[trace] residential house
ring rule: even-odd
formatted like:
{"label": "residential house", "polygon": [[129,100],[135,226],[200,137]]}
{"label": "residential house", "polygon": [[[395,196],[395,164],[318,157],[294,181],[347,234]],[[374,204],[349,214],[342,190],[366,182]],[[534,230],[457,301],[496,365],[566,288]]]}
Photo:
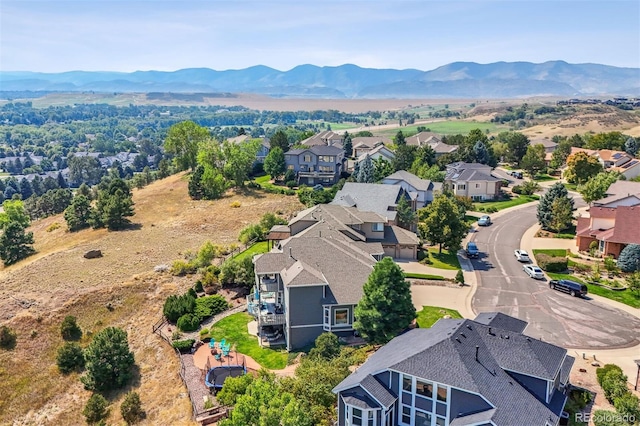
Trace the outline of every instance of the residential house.
{"label": "residential house", "polygon": [[382,184],[391,185],[396,185],[402,187],[410,196],[414,210],[417,210],[424,207],[433,201],[434,191],[442,191],[442,183],[429,181],[431,180],[422,179],[415,175],[406,171],[402,170],[394,173],[388,176],[382,180]]}
{"label": "residential house", "polygon": [[438,158],[446,154],[450,154],[456,151],[457,151],[458,147],[457,145],[450,145],[443,142],[439,142],[434,144],[429,144],[434,151],[435,153],[435,158]]}
{"label": "residential house", "polygon": [[380,145],[388,145],[392,144],[391,139],[384,137],[374,136],[372,137],[358,137],[352,138],[353,155],[357,158],[369,151]]}
{"label": "residential house", "polygon": [[[573,147],[572,146],[570,156],[578,152],[584,152],[597,158],[605,170],[610,170],[619,172],[627,179],[631,179],[640,175],[640,160],[637,159],[623,151],[609,150],[605,149],[601,150],[595,150]],[[552,153],[547,153],[545,157],[547,164],[551,161]]]}
{"label": "residential house", "polygon": [[567,400],[569,377],[574,360],[564,348],[523,335],[527,322],[499,313],[482,313],[475,320],[455,319],[442,319],[429,329],[416,328],[396,337],[369,357],[367,361],[333,389],[338,399],[338,425],[403,426],[557,426]]}
{"label": "residential house", "polygon": [[530,140],[530,145],[532,146],[539,145],[543,145],[546,154],[547,153],[551,153],[555,150],[558,145],[558,143],[554,142],[553,141],[546,138],[538,138]]}
{"label": "residential house", "polygon": [[608,188],[605,198],[592,202],[587,216],[578,217],[576,232],[576,243],[580,251],[588,251],[592,242],[596,241],[598,252],[604,255],[610,255],[617,258],[624,247],[629,244],[640,244],[640,183],[627,181],[616,181]]}
{"label": "residential house", "polygon": [[427,145],[431,147],[435,152],[436,158],[443,156],[441,155],[449,154],[454,152],[458,149],[458,145],[450,145],[443,142],[441,140],[435,133],[429,132],[421,132],[405,139],[406,144],[411,146],[415,146],[419,147]]}
{"label": "residential house", "polygon": [[354,207],[363,212],[373,212],[385,218],[385,223],[394,225],[398,225],[397,218],[397,204],[403,196],[410,204],[413,204],[409,193],[401,185],[386,185],[371,183],[366,183],[346,182],[342,189],[337,192],[331,204],[350,207]]}
{"label": "residential house", "polygon": [[354,337],[354,310],[363,295],[363,286],[373,269],[374,264],[387,254],[390,247],[399,254],[415,258],[418,240],[415,235],[398,227],[385,224],[385,218],[375,213],[360,211],[354,207],[347,207],[335,205],[317,205],[301,212],[289,222],[289,237],[278,242],[270,252],[254,256],[256,286],[247,299],[249,313],[256,317],[260,345],[284,345],[289,351],[309,345],[323,332],[333,332],[344,338]]}
{"label": "residential house", "polygon": [[316,184],[329,185],[335,184],[339,180],[345,164],[344,152],[342,147],[322,145],[314,145],[309,148],[288,150],[285,154],[285,161],[288,170],[293,170],[296,174],[296,179],[299,184],[304,184],[312,186]]}
{"label": "residential house", "polygon": [[334,132],[330,130],[326,130],[321,132],[306,139],[300,142],[300,144],[310,147],[315,146],[335,146],[343,149],[344,135],[339,134]]}
{"label": "residential house", "polygon": [[364,153],[357,157],[356,162],[358,163],[364,160],[368,154],[371,160],[376,160],[380,158],[390,163],[395,159],[395,153],[388,148],[384,145],[381,144]]}
{"label": "residential house", "polygon": [[455,195],[470,197],[475,201],[486,200],[491,200],[500,197],[501,180],[491,175],[491,167],[480,163],[474,163],[456,162],[446,166],[446,170],[444,186],[452,190]]}
{"label": "residential house", "polygon": [[[264,163],[265,157],[269,154],[270,150],[270,142],[269,138],[258,138],[260,141],[258,152],[256,154],[256,161],[260,163]],[[250,136],[245,134],[246,135],[241,135],[231,138],[226,139],[231,143],[235,144],[239,144],[245,142],[255,139]]]}

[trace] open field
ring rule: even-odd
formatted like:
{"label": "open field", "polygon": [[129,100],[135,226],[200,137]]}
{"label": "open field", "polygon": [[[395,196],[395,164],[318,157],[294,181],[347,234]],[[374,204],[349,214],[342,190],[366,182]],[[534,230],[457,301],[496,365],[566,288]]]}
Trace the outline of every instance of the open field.
{"label": "open field", "polygon": [[[35,222],[31,228],[35,235],[37,254],[15,265],[0,270],[0,324],[14,328],[19,335],[15,350],[0,352],[0,424],[36,424],[40,425],[85,424],[81,412],[90,394],[82,388],[76,373],[65,377],[56,370],[55,359],[57,349],[62,343],[58,328],[65,315],[74,315],[85,332],[82,345],[86,345],[91,339],[85,335],[109,326],[119,326],[128,332],[129,342],[138,366],[137,377],[130,388],[106,396],[113,402],[108,424],[123,424],[118,406],[126,391],[134,389],[139,392],[148,417],[142,424],[192,424],[190,402],[178,375],[178,360],[167,344],[151,332],[151,327],[160,317],[164,299],[193,285],[195,277],[174,277],[166,273],[153,272],[154,266],[171,262],[182,257],[188,250],[195,251],[206,240],[219,244],[236,243],[238,232],[249,223],[257,223],[264,212],[282,211],[286,217],[303,208],[295,197],[259,193],[233,194],[217,201],[192,201],[187,195],[187,182],[183,175],[174,175],[133,192],[136,214],[131,220],[139,226],[127,231],[86,230],[72,234],[65,231],[65,223],[60,215]],[[102,250],[104,258],[85,260],[82,253],[94,248]],[[51,232],[45,230],[56,221],[63,226]],[[229,207],[232,201],[240,201],[240,208]]]}

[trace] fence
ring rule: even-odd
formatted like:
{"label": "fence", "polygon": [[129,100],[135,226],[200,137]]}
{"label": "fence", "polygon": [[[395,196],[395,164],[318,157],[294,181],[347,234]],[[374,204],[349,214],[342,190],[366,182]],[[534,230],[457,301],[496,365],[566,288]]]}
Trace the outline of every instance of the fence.
{"label": "fence", "polygon": [[255,238],[245,244],[242,245],[233,250],[226,255],[221,258],[221,263],[223,263],[229,259],[234,257],[247,249],[257,242],[258,242],[258,238]]}

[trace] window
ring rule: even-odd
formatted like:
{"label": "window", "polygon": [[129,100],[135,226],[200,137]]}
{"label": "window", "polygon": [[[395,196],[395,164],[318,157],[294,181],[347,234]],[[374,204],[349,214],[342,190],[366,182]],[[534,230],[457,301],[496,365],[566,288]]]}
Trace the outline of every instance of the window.
{"label": "window", "polygon": [[319,161],[324,162],[333,162],[335,161],[333,156],[319,156]]}
{"label": "window", "polygon": [[332,166],[319,166],[319,171],[324,172],[332,172],[334,171]]}
{"label": "window", "polygon": [[330,320],[330,308],[328,307],[324,307],[323,312],[324,310],[323,323],[323,329],[326,330],[330,330],[330,325],[331,327]]}
{"label": "window", "polygon": [[406,391],[411,392],[412,390],[412,378],[409,376],[404,375],[403,378],[402,389]]}
{"label": "window", "polygon": [[447,402],[447,388],[442,386],[438,385],[437,392],[437,399],[438,401]]}
{"label": "window", "polygon": [[428,413],[423,412],[415,410],[414,422],[414,426],[431,426],[431,415]]}
{"label": "window", "polygon": [[349,323],[349,310],[347,309],[336,309],[334,312],[334,324],[337,325],[348,325]]}
{"label": "window", "polygon": [[384,229],[384,224],[382,223],[373,223],[372,228],[373,231],[376,232],[382,232]]}
{"label": "window", "polygon": [[354,426],[358,425],[362,425],[362,410],[356,408],[352,408],[352,423]]}
{"label": "window", "polygon": [[402,408],[402,422],[406,424],[411,424],[411,408],[403,405]]}
{"label": "window", "polygon": [[416,394],[429,398],[433,398],[433,385],[432,383],[424,382],[417,380],[416,385]]}
{"label": "window", "polygon": [[367,426],[375,426],[375,421],[374,412],[370,410],[368,412],[368,419]]}
{"label": "window", "polygon": [[480,186],[480,184],[476,183],[475,186],[475,188],[479,188]]}
{"label": "window", "polygon": [[306,162],[311,162],[311,155],[304,155],[303,161]]}
{"label": "window", "polygon": [[446,419],[442,417],[436,417],[436,426],[446,426]]}
{"label": "window", "polygon": [[294,170],[294,165],[291,165],[291,164],[286,167],[290,170]]}
{"label": "window", "polygon": [[459,184],[458,186],[457,184],[457,189],[460,190],[464,190],[466,189],[466,185],[464,184]]}

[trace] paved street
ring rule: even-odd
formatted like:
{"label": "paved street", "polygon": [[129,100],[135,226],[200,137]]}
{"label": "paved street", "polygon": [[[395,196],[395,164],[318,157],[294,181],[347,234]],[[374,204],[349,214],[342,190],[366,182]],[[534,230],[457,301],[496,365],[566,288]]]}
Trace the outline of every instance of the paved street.
{"label": "paved street", "polygon": [[[536,223],[536,205],[511,211],[507,214],[497,214],[491,226],[478,228],[472,238],[477,244],[482,253],[479,259],[471,260],[478,275],[477,290],[471,303],[475,312],[500,311],[528,321],[529,325],[525,332],[529,335],[569,348],[590,348],[597,349],[627,347],[640,344],[640,319],[627,313],[589,299],[574,298],[567,294],[549,289],[547,281],[539,281],[529,278],[522,269],[523,265],[516,261],[513,251],[519,247],[521,239],[526,230]],[[576,207],[584,205],[576,202]]]}

